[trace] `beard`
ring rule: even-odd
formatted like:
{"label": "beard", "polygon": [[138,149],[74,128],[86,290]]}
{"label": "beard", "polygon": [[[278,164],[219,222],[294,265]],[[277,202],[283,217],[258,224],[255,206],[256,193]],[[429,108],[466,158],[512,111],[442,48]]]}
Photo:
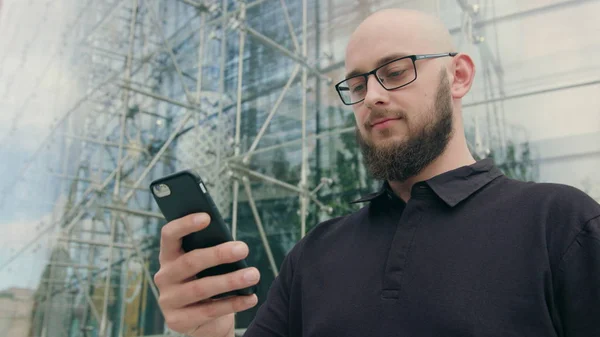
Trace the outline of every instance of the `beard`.
{"label": "beard", "polygon": [[[419,173],[443,153],[453,133],[453,110],[450,92],[450,86],[446,72],[442,71],[433,107],[422,113],[427,117],[414,135],[409,131],[407,140],[378,146],[361,135],[360,130],[356,127],[356,137],[363,156],[363,162],[368,172],[374,179],[403,182]],[[369,118],[392,117],[389,113],[385,112]],[[399,113],[396,117],[406,117],[405,114]]]}

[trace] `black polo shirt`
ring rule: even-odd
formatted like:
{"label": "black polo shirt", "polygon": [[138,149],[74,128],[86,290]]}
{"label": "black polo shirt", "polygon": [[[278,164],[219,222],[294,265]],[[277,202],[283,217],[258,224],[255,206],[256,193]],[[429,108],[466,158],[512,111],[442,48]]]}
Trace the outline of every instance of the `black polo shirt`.
{"label": "black polo shirt", "polygon": [[408,204],[396,197],[385,183],[381,191],[358,200],[368,204],[355,213],[321,223],[299,242],[286,257],[264,303],[244,337],[301,337],[434,336],[455,337],[478,336],[519,337],[565,336],[600,337],[600,205],[584,193],[574,188],[557,184],[521,182],[507,178],[487,159],[472,165],[459,168],[414,185]]}

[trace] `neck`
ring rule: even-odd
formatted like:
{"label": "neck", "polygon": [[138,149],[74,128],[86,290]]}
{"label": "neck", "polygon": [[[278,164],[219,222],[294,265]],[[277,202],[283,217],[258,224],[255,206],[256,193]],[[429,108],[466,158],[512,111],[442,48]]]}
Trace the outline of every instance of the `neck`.
{"label": "neck", "polygon": [[410,178],[405,181],[388,181],[389,185],[396,195],[406,202],[410,199],[410,195],[412,187],[416,182],[424,181],[441,174],[464,166],[471,165],[476,162],[468,149],[467,143],[463,133],[456,130],[456,135],[460,135],[460,137],[455,136],[451,138],[444,152],[417,175]]}

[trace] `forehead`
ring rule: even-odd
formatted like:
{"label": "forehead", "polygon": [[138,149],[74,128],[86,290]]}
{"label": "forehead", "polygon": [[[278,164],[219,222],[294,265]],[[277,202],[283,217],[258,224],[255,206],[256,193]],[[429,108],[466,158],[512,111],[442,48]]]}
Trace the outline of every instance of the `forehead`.
{"label": "forehead", "polygon": [[391,55],[405,55],[425,53],[427,44],[424,40],[419,38],[414,29],[411,29],[410,24],[403,25],[398,23],[370,22],[366,25],[361,27],[351,36],[346,50],[345,61],[346,74],[356,71],[364,72],[369,71],[378,65],[378,61]]}

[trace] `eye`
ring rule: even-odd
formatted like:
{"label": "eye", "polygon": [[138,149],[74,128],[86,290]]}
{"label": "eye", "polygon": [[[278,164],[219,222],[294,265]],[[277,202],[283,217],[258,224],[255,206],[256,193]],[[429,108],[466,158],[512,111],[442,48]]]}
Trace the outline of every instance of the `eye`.
{"label": "eye", "polygon": [[357,85],[351,88],[351,91],[356,93],[357,92],[364,90],[364,85],[362,84],[358,84],[360,85]]}
{"label": "eye", "polygon": [[406,70],[399,70],[391,72],[385,76],[389,77],[397,77],[402,75]]}

